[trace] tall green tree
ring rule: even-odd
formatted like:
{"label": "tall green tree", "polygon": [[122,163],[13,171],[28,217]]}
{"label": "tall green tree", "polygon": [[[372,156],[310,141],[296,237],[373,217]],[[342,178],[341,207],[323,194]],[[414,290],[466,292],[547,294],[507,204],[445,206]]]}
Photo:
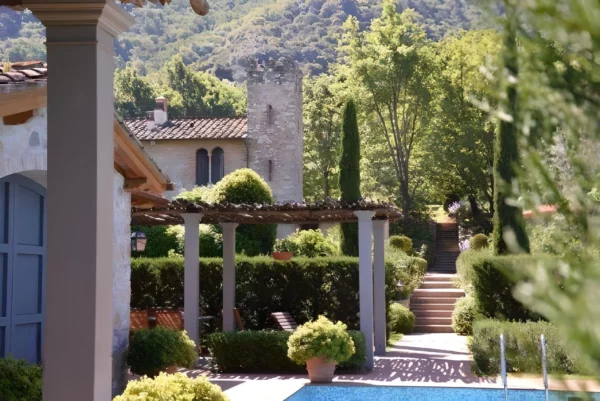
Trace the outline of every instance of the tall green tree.
{"label": "tall green tree", "polygon": [[304,142],[304,194],[306,199],[317,200],[337,196],[339,189],[337,176],[340,157],[341,125],[341,116],[343,103],[339,97],[337,77],[324,74],[318,77],[305,79],[303,86]]}
{"label": "tall green tree", "polygon": [[506,93],[504,104],[507,113],[501,120],[494,147],[494,209],[492,243],[494,251],[498,255],[521,251],[530,252],[530,245],[525,226],[522,208],[515,204],[513,186],[517,181],[516,169],[519,165],[518,129],[519,117],[519,97],[517,85],[519,74],[518,46],[517,41],[517,19],[514,8],[507,8],[504,50],[504,62],[505,72],[508,76],[503,80]]}
{"label": "tall green tree", "polygon": [[[342,132],[342,153],[339,166],[340,170],[340,189],[342,201],[356,201],[361,198],[360,185],[360,141],[357,118],[356,109],[354,101],[349,100],[346,105],[343,115]],[[341,226],[341,249],[343,254],[351,256],[358,256],[358,223],[343,223]]]}
{"label": "tall green tree", "polygon": [[138,75],[134,68],[130,67],[116,71],[115,76],[115,106],[118,113],[125,118],[139,117],[144,116],[146,112],[154,110],[157,93],[148,80]]}
{"label": "tall green tree", "polygon": [[427,171],[424,165],[424,141],[434,126],[436,107],[434,102],[436,61],[434,52],[422,26],[417,23],[418,16],[411,8],[398,15],[394,0],[384,0],[382,17],[374,20],[369,30],[365,32],[361,31],[357,20],[350,17],[345,26],[350,75],[356,84],[370,126],[370,132],[386,145],[388,159],[393,166],[399,189],[398,197],[401,203],[406,222],[426,181]]}
{"label": "tall green tree", "polygon": [[492,108],[496,103],[492,96],[495,92],[493,82],[485,76],[495,69],[499,61],[496,55],[501,52],[502,38],[495,30],[461,32],[447,37],[436,45],[442,68],[438,75],[439,111],[436,127],[428,138],[427,153],[431,173],[428,180],[431,186],[430,197],[441,203],[450,195],[474,198],[483,209],[493,213],[493,150],[498,121],[481,106],[484,102],[491,103]]}
{"label": "tall green tree", "polygon": [[155,97],[164,96],[169,100],[169,115],[173,117],[206,117],[210,116],[223,117],[235,116],[245,113],[246,107],[246,98],[244,92],[239,88],[224,82],[208,73],[195,71],[185,65],[181,56],[174,56],[164,67],[161,71],[144,76],[138,73],[134,67],[129,66],[115,74],[115,100],[117,111],[126,118],[135,117],[143,117],[146,112],[154,109]]}

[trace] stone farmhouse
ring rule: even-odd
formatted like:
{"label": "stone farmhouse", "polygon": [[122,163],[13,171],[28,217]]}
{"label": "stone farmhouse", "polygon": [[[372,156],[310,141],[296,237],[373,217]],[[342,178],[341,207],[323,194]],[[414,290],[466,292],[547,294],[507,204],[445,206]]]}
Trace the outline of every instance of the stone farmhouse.
{"label": "stone farmhouse", "polygon": [[[46,312],[46,303],[57,302],[55,294],[47,294],[46,287],[53,285],[62,286],[65,280],[82,281],[81,275],[63,276],[55,272],[47,275],[46,266],[47,232],[52,220],[47,218],[47,201],[51,196],[64,197],[52,190],[62,182],[73,180],[72,185],[82,185],[67,168],[60,181],[48,179],[48,122],[47,81],[48,69],[44,62],[14,63],[9,71],[0,70],[0,359],[9,355],[35,363],[47,360],[52,349],[46,343],[44,327],[47,320],[60,327],[72,320],[78,321],[89,316],[76,301],[58,313]],[[112,328],[113,394],[124,388],[126,374],[125,355],[128,345],[130,318],[130,227],[132,206],[143,207],[156,206],[167,202],[159,196],[172,186],[167,178],[147,155],[139,142],[120,121],[113,118],[107,135],[114,144],[112,176],[106,177],[113,201],[102,205],[102,219],[112,220],[112,234],[106,237],[111,241],[112,289]],[[81,217],[87,213],[90,204],[66,197],[62,201],[70,205]],[[75,236],[86,236],[93,227],[82,224],[77,232],[63,233],[65,239]],[[71,158],[87,157],[80,150],[81,144],[73,140]],[[74,253],[67,241],[61,250],[65,256]],[[65,223],[64,216],[54,223]]]}
{"label": "stone farmhouse", "polygon": [[[303,133],[302,110],[302,73],[293,60],[282,59],[261,64],[252,61],[247,72],[247,116],[227,118],[169,118],[167,98],[157,98],[155,110],[149,112],[146,118],[126,120],[125,124],[142,143],[149,154],[173,182],[173,190],[166,192],[165,197],[172,198],[183,190],[189,190],[197,186],[207,186],[215,184],[225,175],[238,169],[248,167],[257,172],[271,187],[277,202],[303,201]],[[279,235],[286,235],[295,228],[280,226]]]}

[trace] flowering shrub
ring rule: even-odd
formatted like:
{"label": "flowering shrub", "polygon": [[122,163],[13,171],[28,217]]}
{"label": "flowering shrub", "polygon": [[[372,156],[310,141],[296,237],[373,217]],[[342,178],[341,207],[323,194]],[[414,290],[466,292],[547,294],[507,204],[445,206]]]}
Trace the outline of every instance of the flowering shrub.
{"label": "flowering shrub", "polygon": [[125,391],[122,396],[118,396],[112,401],[140,401],[144,400],[161,401],[228,401],[229,399],[218,386],[209,382],[206,378],[202,376],[192,379],[181,373],[170,375],[162,373],[154,379],[143,377],[141,379],[129,382]]}
{"label": "flowering shrub", "polygon": [[291,360],[298,364],[302,364],[311,359],[317,357],[324,357],[329,361],[334,361],[338,363],[348,360],[355,352],[355,346],[353,341],[347,331],[347,326],[341,322],[333,323],[324,316],[320,316],[316,321],[309,322],[299,327],[290,337],[288,341],[288,355]]}

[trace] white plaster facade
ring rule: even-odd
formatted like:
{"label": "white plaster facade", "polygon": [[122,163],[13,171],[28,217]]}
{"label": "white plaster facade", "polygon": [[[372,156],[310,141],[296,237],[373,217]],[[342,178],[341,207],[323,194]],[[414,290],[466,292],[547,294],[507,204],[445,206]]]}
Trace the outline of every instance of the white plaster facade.
{"label": "white plaster facade", "polygon": [[[18,125],[4,125],[3,119],[0,117],[0,178],[9,175],[26,171],[47,171],[47,108],[36,109],[33,118],[29,119],[26,123]],[[46,182],[37,182],[46,187]]]}
{"label": "white plaster facade", "polygon": [[218,147],[224,150],[224,174],[226,175],[238,169],[247,167],[247,149],[243,139],[193,139],[189,140],[177,140],[143,141],[144,149],[173,183],[173,190],[165,192],[164,196],[171,199],[182,191],[193,189],[196,185],[196,154],[199,149],[205,149],[210,153]]}
{"label": "white plaster facade", "polygon": [[[114,170],[114,184],[113,188],[114,202],[113,270],[113,380],[112,384],[113,394],[117,394],[124,389],[126,376],[125,353],[128,347],[129,331],[130,289],[130,232],[131,210],[131,194],[123,190],[124,178]],[[47,177],[47,143],[48,137],[47,122],[47,108],[42,108],[34,111],[34,116],[24,123],[17,125],[6,125],[0,117],[0,178],[15,174],[20,174],[40,184],[49,191]],[[85,233],[86,227],[81,227],[81,231]]]}

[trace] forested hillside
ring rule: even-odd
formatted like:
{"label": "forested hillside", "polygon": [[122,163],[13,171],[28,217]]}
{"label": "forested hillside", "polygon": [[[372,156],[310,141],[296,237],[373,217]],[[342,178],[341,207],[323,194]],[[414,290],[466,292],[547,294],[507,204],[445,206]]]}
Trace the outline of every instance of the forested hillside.
{"label": "forested hillside", "polygon": [[[190,9],[188,0],[174,0],[170,6],[159,7],[149,4],[143,8],[128,7],[136,18],[136,24],[129,32],[121,35],[116,46],[120,67],[132,62],[142,75],[158,70],[176,54],[180,54],[185,64],[193,69],[214,72],[219,78],[239,81],[245,79],[244,68],[248,56],[256,55],[260,58],[277,57],[288,55],[302,63],[307,72],[314,74],[326,71],[329,64],[338,58],[338,42],[342,34],[342,26],[349,16],[356,17],[362,30],[368,28],[371,21],[381,15],[381,0],[211,0],[211,12],[205,17],[199,17]],[[19,13],[0,6],[0,62],[44,58],[44,27],[29,13]],[[468,0],[399,0],[397,9],[414,8],[422,17],[422,24],[431,39],[440,39],[449,31],[480,26],[481,11]]]}

